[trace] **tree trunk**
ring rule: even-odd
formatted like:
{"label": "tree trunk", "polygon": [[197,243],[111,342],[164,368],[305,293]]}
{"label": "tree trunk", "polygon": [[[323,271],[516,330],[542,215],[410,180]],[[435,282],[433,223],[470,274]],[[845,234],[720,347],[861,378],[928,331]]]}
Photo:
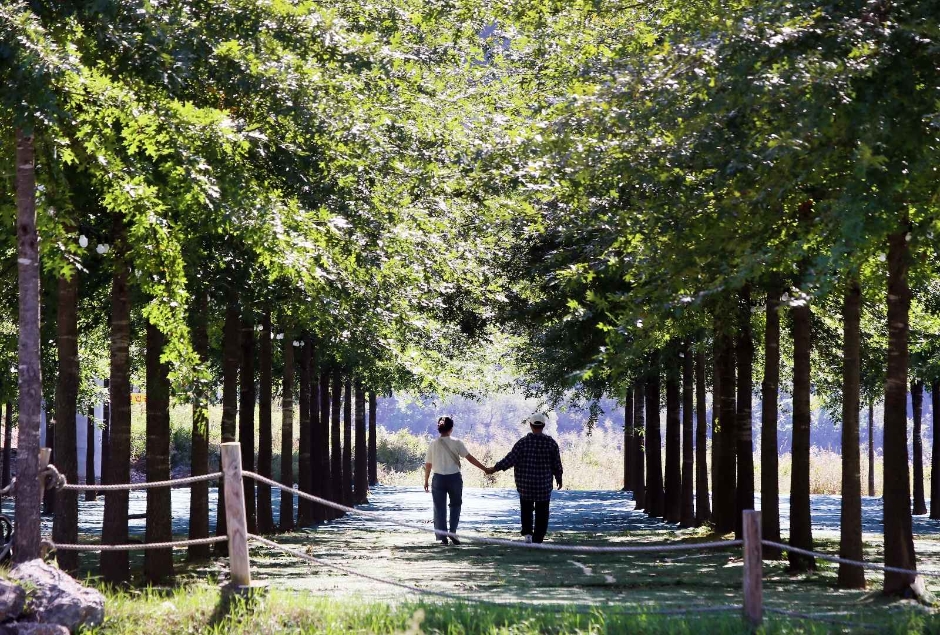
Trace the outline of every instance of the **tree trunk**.
{"label": "tree trunk", "polygon": [[[196,476],[209,473],[209,390],[207,381],[198,381],[193,389],[192,423],[191,475]],[[205,482],[191,484],[190,490],[190,515],[188,536],[191,540],[209,537],[209,484]],[[209,341],[207,328],[208,312],[206,290],[200,289],[197,293],[194,303],[192,337],[193,347],[200,364],[205,365],[209,363]],[[187,558],[191,561],[207,559],[211,551],[209,545],[192,545],[187,548]]]}
{"label": "tree trunk", "polygon": [[681,405],[680,386],[680,373],[677,354],[676,350],[670,350],[666,366],[666,445],[665,452],[666,456],[664,497],[665,501],[665,521],[673,523],[680,523],[682,511],[681,438],[681,424],[680,409]]}
{"label": "tree trunk", "polygon": [[745,285],[739,293],[739,308],[737,324],[736,360],[738,372],[737,377],[736,439],[737,489],[735,512],[735,531],[737,539],[743,537],[742,516],[743,510],[754,510],[754,481],[752,419],[753,367],[754,348],[751,325],[751,298],[749,286]]}
{"label": "tree trunk", "polygon": [[[55,410],[62,424],[56,427],[55,444],[57,448],[56,467],[66,478],[67,482],[75,484],[78,480],[76,427],[78,390],[79,386],[78,330],[77,314],[78,304],[78,271],[72,273],[71,279],[60,277],[58,282],[57,330],[58,368],[55,399]],[[61,543],[76,543],[78,539],[78,492],[64,490],[59,493],[56,503],[53,531],[53,541]],[[78,568],[78,551],[57,551],[56,558],[60,568],[74,575]]]}
{"label": "tree trunk", "polygon": [[[46,425],[45,446],[50,449],[50,463],[55,464],[56,458],[55,446],[56,428],[55,408],[54,403],[46,410]],[[53,515],[55,508],[56,491],[52,489],[43,490],[42,497],[42,513],[48,515]]]}
{"label": "tree trunk", "polygon": [[[161,361],[165,343],[165,336],[156,326],[148,322],[146,329],[146,389],[147,393],[146,414],[147,439],[146,444],[146,476],[148,482],[169,480],[170,476],[170,418],[169,413],[170,397],[169,366]],[[146,543],[172,541],[172,530],[171,489],[162,487],[147,490]],[[144,552],[144,575],[148,583],[157,584],[173,577],[173,558],[172,549],[149,549]]]}
{"label": "tree trunk", "polygon": [[0,475],[0,487],[5,487],[10,484],[12,476],[12,439],[13,417],[13,406],[12,402],[6,402],[6,409],[3,454],[2,475]]}
{"label": "tree trunk", "polygon": [[[884,530],[885,566],[916,570],[916,559],[912,531],[911,496],[908,466],[906,401],[909,364],[909,317],[911,298],[908,275],[911,260],[906,230],[889,236],[887,302],[888,338],[888,356],[886,377],[884,427]],[[923,581],[918,575],[885,572],[884,577],[884,592],[888,594],[909,595],[923,595]]]}
{"label": "tree trunk", "polygon": [[[766,317],[764,340],[764,373],[761,387],[762,399],[761,422],[761,512],[762,534],[767,541],[781,542],[779,506],[778,445],[778,409],[780,370],[780,288],[774,285],[768,288],[765,307]],[[763,546],[763,558],[775,560],[781,558],[782,553],[779,548]]]}
{"label": "tree trunk", "polygon": [[106,391],[106,396],[103,403],[102,414],[102,446],[101,469],[101,480],[102,484],[108,484],[108,478],[111,452],[110,451],[110,424],[111,420],[110,407],[110,379],[105,379],[103,383]]}
{"label": "tree trunk", "polygon": [[624,409],[623,463],[623,491],[633,491],[633,439],[634,435],[633,408],[633,389],[632,385],[628,385],[625,392]]}
{"label": "tree trunk", "polygon": [[376,420],[377,408],[377,401],[375,391],[369,391],[368,395],[369,407],[369,436],[368,443],[369,455],[368,459],[369,479],[369,483],[370,487],[378,485],[377,472],[377,424]]}
{"label": "tree trunk", "polygon": [[[874,434],[874,401],[870,400],[868,406],[868,460],[869,464],[868,479],[869,496],[873,497],[876,496],[875,481],[875,457],[873,436]],[[940,512],[936,518],[940,519]],[[937,476],[940,477],[940,472]],[[940,500],[937,504],[940,505]]]}
{"label": "tree trunk", "polygon": [[716,328],[716,334],[720,367],[719,396],[720,407],[717,434],[719,441],[720,454],[717,467],[717,481],[721,486],[714,489],[714,512],[716,528],[719,533],[727,533],[735,530],[736,524],[735,512],[736,504],[736,455],[735,412],[736,388],[735,377],[735,350],[733,337],[722,328]]}
{"label": "tree trunk", "polygon": [[923,463],[922,423],[924,382],[921,380],[911,381],[911,394],[913,421],[913,515],[922,515],[928,513],[925,501]]}
{"label": "tree trunk", "polygon": [[646,497],[646,510],[649,517],[665,517],[665,500],[663,484],[662,459],[662,443],[660,427],[660,373],[659,354],[655,352],[650,356],[649,371],[646,386],[646,411],[645,415],[646,429],[647,486]]}
{"label": "tree trunk", "polygon": [[[860,344],[861,290],[858,280],[854,278],[847,285],[843,307],[843,372],[842,455],[842,494],[840,536],[840,558],[862,561],[863,557],[859,430],[860,400]],[[838,583],[841,588],[865,588],[864,572],[861,567],[839,564]]]}
{"label": "tree trunk", "polygon": [[644,385],[642,381],[636,381],[633,385],[633,404],[634,408],[633,417],[634,424],[633,453],[633,499],[636,511],[644,510],[646,498],[645,475],[644,425],[645,397]]}
{"label": "tree trunk", "polygon": [[[228,299],[223,327],[222,356],[222,376],[223,382],[221,428],[221,443],[236,441],[238,398],[238,375],[240,364],[240,312],[236,295]],[[224,479],[219,480],[216,516],[216,535],[226,535],[227,531],[224,507]],[[215,545],[216,555],[228,555],[228,544],[223,542]]]}
{"label": "tree trunk", "polygon": [[[343,472],[341,434],[342,380],[341,371],[337,368],[333,370],[331,401],[331,477],[333,490],[332,495],[332,502],[343,503]],[[343,513],[335,513],[334,517],[339,517]]]}
{"label": "tree trunk", "polygon": [[[308,335],[305,341],[305,347],[310,349],[311,360],[310,365],[310,402],[309,407],[310,429],[310,445],[309,449],[311,466],[311,475],[310,479],[311,493],[322,498],[325,492],[323,475],[325,466],[328,461],[324,452],[324,438],[320,419],[319,378],[319,362],[314,338]],[[311,517],[314,522],[320,522],[328,519],[322,506],[311,503]]]}
{"label": "tree trunk", "polygon": [[[790,545],[809,550],[813,549],[810,506],[810,436],[811,414],[810,398],[811,382],[810,374],[811,338],[811,311],[808,303],[792,308],[794,359],[793,382],[793,416],[791,488],[790,501]],[[790,571],[800,571],[815,570],[815,559],[790,551],[788,556]]]}
{"label": "tree trunk", "polygon": [[368,483],[365,414],[365,394],[361,381],[357,379],[355,383],[355,465],[354,500],[357,505],[368,504]]}
{"label": "tree trunk", "polygon": [[[268,478],[273,478],[272,465],[273,443],[272,424],[272,335],[270,310],[262,315],[262,327],[259,346],[260,378],[258,470],[259,474]],[[257,519],[258,531],[263,535],[272,534],[275,529],[273,514],[271,489],[269,485],[257,483]]]}
{"label": "tree trunk", "polygon": [[[931,384],[932,424],[932,452],[931,463],[932,467],[931,474],[931,498],[930,519],[940,519],[940,430],[937,425],[940,421],[940,380],[935,379]],[[869,476],[870,487],[874,496],[873,476]],[[869,463],[874,463],[871,455]],[[870,451],[870,455],[874,452]],[[870,473],[874,471],[870,469]]]}
{"label": "tree trunk", "polygon": [[353,487],[352,454],[352,384],[351,377],[347,375],[344,386],[343,435],[343,496],[342,503],[350,507],[354,504]]}
{"label": "tree trunk", "polygon": [[[312,494],[311,444],[310,400],[311,392],[311,347],[307,343],[307,338],[304,334],[300,340],[301,344],[299,366],[299,437],[298,460],[298,485],[300,490],[308,494]],[[298,498],[297,525],[303,527],[313,523],[313,513],[312,504],[308,499]]]}
{"label": "tree trunk", "polygon": [[[294,354],[292,341],[285,332],[283,347],[283,356],[284,366],[282,396],[282,429],[280,483],[288,487],[293,487],[294,483],[293,468],[293,402],[294,368]],[[280,496],[280,508],[279,527],[282,532],[291,531],[294,527],[293,502],[293,495],[282,490]]]}
{"label": "tree trunk", "polygon": [[[130,381],[130,314],[131,310],[124,230],[120,220],[116,219],[113,281],[111,295],[110,379],[109,383],[110,401],[110,418],[108,432],[108,454],[106,482],[110,484],[130,483],[131,392]],[[105,493],[105,499],[102,540],[103,544],[126,544],[128,540],[128,491],[113,491]],[[122,584],[130,580],[128,551],[105,551],[100,554],[101,571],[104,581],[113,584]]]}
{"label": "tree trunk", "polygon": [[[320,385],[319,393],[320,403],[320,414],[319,418],[322,442],[320,451],[323,465],[321,496],[326,499],[332,500],[333,488],[331,471],[330,442],[330,374],[324,362],[319,375]],[[327,520],[337,517],[336,510],[324,507],[322,511],[323,518]]]}
{"label": "tree trunk", "polygon": [[695,524],[701,526],[711,518],[708,481],[707,444],[706,390],[705,355],[704,351],[698,351],[695,357],[695,379],[696,417],[696,507]]}
{"label": "tree trunk", "polygon": [[682,527],[691,527],[695,525],[694,503],[695,477],[694,469],[693,428],[694,415],[693,410],[693,363],[692,352],[688,342],[685,343],[683,354],[683,365],[682,430],[682,495],[681,518],[680,523]]}
{"label": "tree trunk", "polygon": [[[86,441],[85,483],[88,485],[96,485],[95,468],[95,433],[96,429],[94,413],[94,407],[91,406],[87,414]],[[97,497],[96,490],[86,490],[84,496],[85,501],[95,501]]]}
{"label": "tree trunk", "polygon": [[712,523],[717,526],[720,510],[717,499],[721,496],[718,480],[721,456],[720,449],[721,436],[719,432],[720,428],[721,388],[720,384],[723,360],[721,349],[722,343],[718,335],[718,322],[716,318],[713,340],[712,360],[713,364],[711,435],[712,442],[711,451],[712,507]]}
{"label": "tree trunk", "polygon": [[[255,328],[249,319],[243,319],[241,326],[241,361],[240,384],[240,401],[238,418],[240,450],[243,470],[255,471],[255,406],[256,402],[255,379]],[[257,533],[255,490],[255,480],[245,477],[243,481],[244,500],[247,526],[249,533]]]}
{"label": "tree trunk", "polygon": [[42,390],[40,355],[40,276],[38,238],[36,227],[35,149],[32,135],[16,129],[16,174],[15,181],[17,217],[18,327],[18,406],[19,418],[16,497],[22,503],[15,506],[14,562],[19,563],[40,557],[41,526],[40,521],[39,445]]}

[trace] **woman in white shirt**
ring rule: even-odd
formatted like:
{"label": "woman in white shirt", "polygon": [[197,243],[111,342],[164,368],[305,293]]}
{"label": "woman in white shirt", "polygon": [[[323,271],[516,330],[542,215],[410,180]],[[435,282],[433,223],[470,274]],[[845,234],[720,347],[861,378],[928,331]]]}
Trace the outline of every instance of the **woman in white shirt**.
{"label": "woman in white shirt", "polygon": [[[442,533],[448,531],[446,512],[447,497],[450,498],[449,534],[456,534],[461,508],[463,483],[461,474],[460,457],[466,458],[468,462],[486,472],[486,467],[470,454],[462,441],[450,438],[454,424],[452,418],[444,416],[438,419],[438,430],[440,437],[431,442],[426,455],[424,490],[429,492],[429,476],[433,471],[433,479],[430,486],[434,508],[434,526],[441,544],[448,545],[448,537]],[[457,546],[460,542],[451,535],[450,541]]]}

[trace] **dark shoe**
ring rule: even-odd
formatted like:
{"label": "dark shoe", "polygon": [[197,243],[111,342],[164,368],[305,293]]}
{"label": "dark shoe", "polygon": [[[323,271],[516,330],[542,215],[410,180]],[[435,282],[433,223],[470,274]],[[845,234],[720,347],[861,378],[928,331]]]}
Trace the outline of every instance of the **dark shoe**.
{"label": "dark shoe", "polygon": [[446,538],[445,538],[440,541],[440,543],[441,545],[446,546],[448,545],[448,542]]}
{"label": "dark shoe", "polygon": [[462,543],[457,538],[451,537],[450,536],[450,540],[453,545],[456,545],[458,546]]}

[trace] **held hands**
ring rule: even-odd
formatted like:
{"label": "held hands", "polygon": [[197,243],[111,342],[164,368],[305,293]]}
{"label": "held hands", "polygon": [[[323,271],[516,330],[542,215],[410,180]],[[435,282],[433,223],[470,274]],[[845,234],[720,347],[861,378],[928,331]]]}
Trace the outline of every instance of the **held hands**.
{"label": "held hands", "polygon": [[563,481],[559,480],[557,482],[557,488],[558,490],[562,490],[563,486],[562,482]]}

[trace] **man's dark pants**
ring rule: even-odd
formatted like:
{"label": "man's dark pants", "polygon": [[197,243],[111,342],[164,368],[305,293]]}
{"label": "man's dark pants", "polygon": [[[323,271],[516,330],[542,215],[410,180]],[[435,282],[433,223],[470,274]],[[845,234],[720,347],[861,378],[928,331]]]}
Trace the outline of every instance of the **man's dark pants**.
{"label": "man's dark pants", "polygon": [[[521,531],[522,535],[529,535],[531,534],[535,543],[542,543],[548,527],[550,500],[538,501],[520,499],[521,511]],[[534,513],[534,532],[533,529],[533,511]]]}

